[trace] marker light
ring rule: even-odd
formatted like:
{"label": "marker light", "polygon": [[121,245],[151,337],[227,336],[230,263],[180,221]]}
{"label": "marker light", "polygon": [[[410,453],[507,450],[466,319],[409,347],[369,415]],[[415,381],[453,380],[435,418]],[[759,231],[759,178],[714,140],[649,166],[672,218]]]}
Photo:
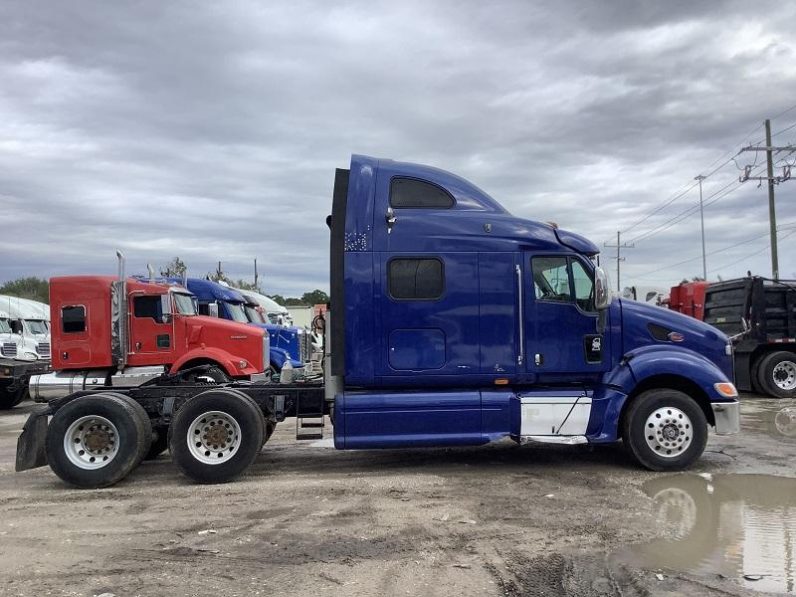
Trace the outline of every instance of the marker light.
{"label": "marker light", "polygon": [[508,385],[509,381],[508,379],[504,378],[499,378],[494,380],[494,384],[497,385]]}
{"label": "marker light", "polygon": [[714,384],[715,390],[722,396],[726,398],[734,398],[738,396],[737,390],[733,384],[729,382],[722,382]]}

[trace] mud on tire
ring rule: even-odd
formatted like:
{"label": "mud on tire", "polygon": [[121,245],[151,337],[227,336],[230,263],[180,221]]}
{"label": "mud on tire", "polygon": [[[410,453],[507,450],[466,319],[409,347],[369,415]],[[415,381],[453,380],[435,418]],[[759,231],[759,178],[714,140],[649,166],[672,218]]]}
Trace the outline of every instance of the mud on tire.
{"label": "mud on tire", "polygon": [[231,480],[245,471],[255,459],[263,443],[264,423],[262,414],[254,401],[241,392],[225,389],[213,389],[202,393],[188,400],[175,414],[169,429],[169,446],[173,461],[184,475],[200,483],[223,483]]}
{"label": "mud on tire", "polygon": [[653,389],[642,393],[633,400],[624,416],[623,425],[623,442],[626,449],[637,462],[646,468],[655,471],[675,471],[687,468],[702,455],[707,441],[708,425],[704,412],[694,399],[682,392],[672,389]]}
{"label": "mud on tire", "polygon": [[58,410],[53,417],[48,429],[46,440],[46,452],[49,465],[55,474],[68,484],[83,488],[96,488],[110,486],[122,480],[139,464],[150,447],[151,439],[151,428],[148,417],[141,406],[126,396],[108,392],[77,398]]}

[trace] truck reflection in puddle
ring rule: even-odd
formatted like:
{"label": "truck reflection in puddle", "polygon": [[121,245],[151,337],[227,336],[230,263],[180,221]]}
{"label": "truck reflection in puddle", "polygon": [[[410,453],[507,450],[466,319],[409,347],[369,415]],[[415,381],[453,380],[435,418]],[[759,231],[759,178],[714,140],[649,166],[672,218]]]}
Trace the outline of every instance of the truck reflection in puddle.
{"label": "truck reflection in puddle", "polygon": [[653,479],[643,485],[643,491],[654,500],[654,513],[664,537],[623,551],[617,556],[621,559],[646,569],[689,573],[711,579],[728,578],[751,590],[796,594],[796,479],[763,475],[678,475]]}
{"label": "truck reflection in puddle", "polygon": [[785,443],[796,443],[796,406],[781,407],[781,400],[760,400],[758,401],[750,401],[745,404],[744,415],[744,427],[749,430],[763,433]]}

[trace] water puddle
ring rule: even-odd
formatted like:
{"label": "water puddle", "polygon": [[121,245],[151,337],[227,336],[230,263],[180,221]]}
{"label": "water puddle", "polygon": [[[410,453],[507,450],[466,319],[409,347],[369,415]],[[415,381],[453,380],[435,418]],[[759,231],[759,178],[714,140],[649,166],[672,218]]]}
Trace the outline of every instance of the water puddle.
{"label": "water puddle", "polygon": [[694,475],[684,474],[656,478],[642,485],[645,493],[652,498],[658,527],[664,538],[624,550],[617,555],[621,559],[644,569],[683,572],[714,579],[729,579],[750,590],[791,594],[796,594],[796,479],[763,475]]}
{"label": "water puddle", "polygon": [[745,427],[751,430],[763,433],[784,442],[796,443],[796,406],[782,406],[782,401],[771,401],[767,400],[745,405],[743,418]]}

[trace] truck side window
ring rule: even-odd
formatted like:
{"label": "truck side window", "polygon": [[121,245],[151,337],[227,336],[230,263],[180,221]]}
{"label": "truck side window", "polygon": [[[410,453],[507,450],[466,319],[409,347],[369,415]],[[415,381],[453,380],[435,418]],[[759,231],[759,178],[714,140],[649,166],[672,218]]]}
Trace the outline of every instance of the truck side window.
{"label": "truck side window", "polygon": [[85,313],[85,307],[81,305],[79,306],[69,306],[61,308],[61,313],[62,331],[65,333],[77,333],[84,332],[86,328]]}
{"label": "truck side window", "polygon": [[533,257],[532,262],[532,267],[535,295],[537,300],[560,302],[572,302],[568,270],[568,262],[567,257]]}
{"label": "truck side window", "polygon": [[580,309],[586,312],[594,312],[594,300],[593,281],[591,277],[580,261],[576,259],[572,259],[572,271],[574,284],[575,300]]}
{"label": "truck side window", "polygon": [[390,206],[394,208],[447,209],[454,205],[454,198],[443,188],[425,181],[409,178],[402,178],[398,177],[391,180],[390,195]]}
{"label": "truck side window", "polygon": [[161,323],[162,319],[162,305],[160,295],[155,296],[140,296],[134,297],[134,313],[135,317],[140,318],[150,317]]}
{"label": "truck side window", "polygon": [[442,296],[444,289],[444,267],[440,259],[430,258],[423,258],[419,259],[392,259],[389,263],[389,272],[388,276],[390,297],[394,299],[407,300],[435,300]]}

